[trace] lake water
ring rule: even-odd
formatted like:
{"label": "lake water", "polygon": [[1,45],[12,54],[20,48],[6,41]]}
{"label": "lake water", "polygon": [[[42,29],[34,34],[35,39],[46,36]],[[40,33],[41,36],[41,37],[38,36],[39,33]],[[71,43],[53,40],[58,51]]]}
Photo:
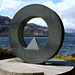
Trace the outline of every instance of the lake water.
{"label": "lake water", "polygon": [[[75,53],[75,37],[65,37],[65,39],[62,47],[61,48],[58,53],[64,55],[70,55],[74,53]],[[0,47],[1,47],[5,49],[12,50],[12,49],[9,42],[9,38],[7,37],[0,37]],[[48,39],[48,37],[36,37],[36,38],[42,47],[45,45]],[[30,41],[34,38],[32,37],[25,37],[24,39],[27,45],[28,43],[29,45]]]}

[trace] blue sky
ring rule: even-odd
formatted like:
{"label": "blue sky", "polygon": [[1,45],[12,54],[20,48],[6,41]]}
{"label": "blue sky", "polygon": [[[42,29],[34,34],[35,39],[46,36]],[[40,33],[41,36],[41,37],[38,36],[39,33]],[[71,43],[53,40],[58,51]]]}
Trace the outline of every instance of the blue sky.
{"label": "blue sky", "polygon": [[58,2],[62,2],[62,0],[49,0],[51,1],[55,4],[60,3]]}
{"label": "blue sky", "polygon": [[[13,18],[13,17],[16,13],[16,12],[22,8],[23,7],[27,5],[36,3],[37,4],[42,4],[54,10],[60,17],[61,18],[65,28],[71,28],[75,29],[75,9],[74,11],[75,7],[75,0],[36,0],[38,1],[34,0],[0,0],[0,15],[7,16],[11,17],[9,18]],[[38,23],[40,24],[40,21],[43,26],[44,22],[43,21],[38,19]],[[34,23],[34,20],[30,21],[32,22],[33,21]],[[36,22],[37,22],[36,18],[35,21]]]}

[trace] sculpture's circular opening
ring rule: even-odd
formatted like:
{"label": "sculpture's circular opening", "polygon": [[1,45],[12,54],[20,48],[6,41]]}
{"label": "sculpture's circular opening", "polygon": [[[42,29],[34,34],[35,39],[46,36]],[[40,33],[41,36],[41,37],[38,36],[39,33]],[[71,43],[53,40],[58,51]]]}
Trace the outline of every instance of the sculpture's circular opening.
{"label": "sculpture's circular opening", "polygon": [[37,39],[38,43],[42,46],[40,47],[44,47],[46,45],[48,38],[49,32],[48,31],[48,27],[46,23],[42,18],[38,17],[34,18],[28,21],[26,25],[24,26],[23,37],[25,44],[26,42],[27,47],[34,38],[36,39],[35,41],[35,43]]}

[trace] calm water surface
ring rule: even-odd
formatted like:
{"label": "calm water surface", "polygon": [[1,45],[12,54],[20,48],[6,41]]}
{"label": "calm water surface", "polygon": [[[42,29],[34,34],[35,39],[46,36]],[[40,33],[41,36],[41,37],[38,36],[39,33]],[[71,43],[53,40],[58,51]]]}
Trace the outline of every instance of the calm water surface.
{"label": "calm water surface", "polygon": [[[64,55],[72,55],[70,54],[75,53],[75,37],[66,37],[64,41],[63,45],[58,53]],[[0,47],[1,47],[5,49],[12,50],[12,49],[9,42],[9,38],[7,37],[0,37]],[[36,38],[42,47],[45,46],[46,42],[47,44],[48,37],[36,37]],[[25,37],[24,39],[27,45],[28,45],[33,38],[34,37]]]}

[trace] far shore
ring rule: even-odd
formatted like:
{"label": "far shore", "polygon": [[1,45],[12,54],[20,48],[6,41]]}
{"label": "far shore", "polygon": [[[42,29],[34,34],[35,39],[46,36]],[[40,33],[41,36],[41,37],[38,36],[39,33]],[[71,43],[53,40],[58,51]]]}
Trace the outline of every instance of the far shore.
{"label": "far shore", "polygon": [[[23,36],[26,37],[49,37],[47,36]],[[1,37],[10,37],[8,36],[0,36]]]}

